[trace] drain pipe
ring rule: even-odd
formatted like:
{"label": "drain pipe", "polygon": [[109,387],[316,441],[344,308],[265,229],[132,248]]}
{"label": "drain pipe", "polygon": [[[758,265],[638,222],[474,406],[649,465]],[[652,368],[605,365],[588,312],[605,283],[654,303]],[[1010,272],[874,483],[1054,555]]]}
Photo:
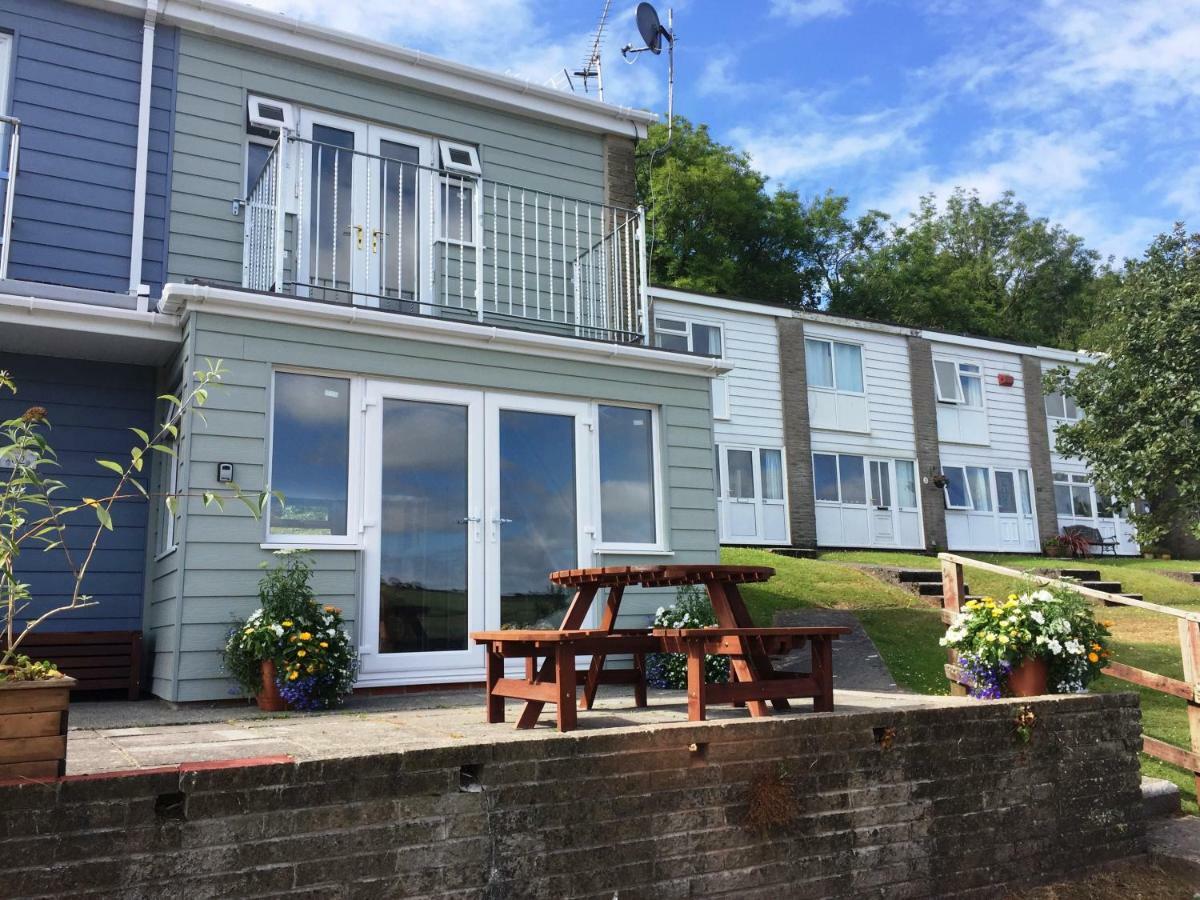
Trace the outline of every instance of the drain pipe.
{"label": "drain pipe", "polygon": [[147,177],[154,48],[156,20],[159,13],[159,0],[146,0],[143,32],[135,171],[132,218],[130,262],[129,293],[137,297],[137,309],[145,312],[148,308],[148,293],[143,293],[141,284]]}

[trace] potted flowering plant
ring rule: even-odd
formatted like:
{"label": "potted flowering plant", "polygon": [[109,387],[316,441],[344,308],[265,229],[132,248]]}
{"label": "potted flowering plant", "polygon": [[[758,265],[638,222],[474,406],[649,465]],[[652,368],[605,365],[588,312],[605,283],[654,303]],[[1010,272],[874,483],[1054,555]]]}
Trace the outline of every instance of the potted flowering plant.
{"label": "potted flowering plant", "polygon": [[258,586],[261,606],[246,619],[233,622],[224,651],[225,667],[245,694],[253,695],[263,711],[324,709],[338,705],[351,692],[357,668],[357,655],[345,630],[340,608],[318,602],[311,586],[312,564],[303,550],[279,550],[275,567],[269,568]]}
{"label": "potted flowering plant", "polygon": [[1082,692],[1101,672],[1110,657],[1108,623],[1096,621],[1089,600],[1066,588],[1015,591],[1002,601],[989,597],[967,601],[939,643],[960,653],[960,663],[971,684],[971,696],[994,699],[1007,693],[1013,696]]}
{"label": "potted flowering plant", "polygon": [[[715,627],[718,623],[707,597],[699,587],[691,585],[677,588],[675,603],[669,607],[659,607],[654,618],[653,627],[678,628],[688,628]],[[687,689],[687,667],[686,656],[681,653],[654,653],[647,656],[646,664],[646,682],[655,688]],[[723,684],[729,680],[729,657],[710,654],[705,656],[705,674],[707,683]]]}

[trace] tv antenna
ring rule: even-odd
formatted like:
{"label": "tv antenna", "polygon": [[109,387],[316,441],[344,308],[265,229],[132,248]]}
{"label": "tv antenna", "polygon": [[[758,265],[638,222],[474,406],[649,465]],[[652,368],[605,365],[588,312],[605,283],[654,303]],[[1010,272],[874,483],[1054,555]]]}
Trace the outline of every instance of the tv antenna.
{"label": "tv antenna", "polygon": [[[606,0],[597,25],[592,36],[592,40],[589,52],[581,68],[573,74],[582,80],[584,94],[588,93],[588,81],[593,78],[596,80],[599,100],[604,101],[601,53],[605,30],[612,0]],[[570,78],[570,73],[566,73],[573,92],[574,84]]]}
{"label": "tv antenna", "polygon": [[644,44],[640,49],[631,44],[625,45],[621,51],[624,58],[631,63],[635,61],[638,54],[648,51],[655,55],[661,55],[663,39],[666,40],[668,51],[668,141],[670,141],[673,125],[674,64],[673,55],[675,36],[673,24],[673,9],[668,9],[667,25],[664,29],[656,9],[649,2],[640,2],[636,11],[636,19],[639,32]]}

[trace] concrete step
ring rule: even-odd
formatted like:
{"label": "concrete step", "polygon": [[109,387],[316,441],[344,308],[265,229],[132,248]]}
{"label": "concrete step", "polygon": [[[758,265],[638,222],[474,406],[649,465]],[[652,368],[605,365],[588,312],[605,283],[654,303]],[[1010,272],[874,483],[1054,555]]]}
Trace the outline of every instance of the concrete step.
{"label": "concrete step", "polygon": [[1172,782],[1162,779],[1142,776],[1141,787],[1143,810],[1146,818],[1157,818],[1178,815],[1181,811],[1179,787]]}
{"label": "concrete step", "polygon": [[938,570],[901,570],[897,575],[898,580],[903,583],[936,583],[940,586],[942,579],[942,573]]}
{"label": "concrete step", "polygon": [[820,554],[820,550],[808,548],[784,547],[756,547],[752,549],[767,549],[774,554],[784,556],[791,558],[808,559],[816,559]]}
{"label": "concrete step", "polygon": [[1120,594],[1122,585],[1121,582],[1094,580],[1081,581],[1082,586],[1109,593]]}
{"label": "concrete step", "polygon": [[[925,597],[943,597],[943,587],[940,581],[937,584],[932,583],[920,582],[915,584],[919,595]],[[964,584],[964,594],[969,593],[969,585]]]}
{"label": "concrete step", "polygon": [[1102,577],[1100,570],[1077,568],[1062,568],[1057,570],[1060,577],[1071,578],[1084,582],[1095,581],[1100,581]]}
{"label": "concrete step", "polygon": [[1192,581],[1200,584],[1200,572],[1191,572],[1190,575]]}

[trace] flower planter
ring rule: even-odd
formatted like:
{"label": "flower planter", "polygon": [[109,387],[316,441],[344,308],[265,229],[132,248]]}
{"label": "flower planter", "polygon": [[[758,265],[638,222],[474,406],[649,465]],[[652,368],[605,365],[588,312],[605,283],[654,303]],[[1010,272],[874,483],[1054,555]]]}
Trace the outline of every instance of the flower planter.
{"label": "flower planter", "polygon": [[1016,697],[1030,697],[1042,695],[1048,693],[1048,666],[1044,659],[1029,657],[1025,657],[1019,665],[1014,666],[1008,677],[1008,681],[1011,694]]}
{"label": "flower planter", "polygon": [[76,679],[64,676],[50,680],[21,682],[0,682],[0,780],[19,778],[41,779],[65,776],[69,695]]}
{"label": "flower planter", "polygon": [[261,710],[269,712],[279,712],[287,709],[287,704],[280,694],[276,680],[277,674],[275,663],[271,660],[265,660],[260,663],[262,684],[260,689],[256,696],[257,705]]}

